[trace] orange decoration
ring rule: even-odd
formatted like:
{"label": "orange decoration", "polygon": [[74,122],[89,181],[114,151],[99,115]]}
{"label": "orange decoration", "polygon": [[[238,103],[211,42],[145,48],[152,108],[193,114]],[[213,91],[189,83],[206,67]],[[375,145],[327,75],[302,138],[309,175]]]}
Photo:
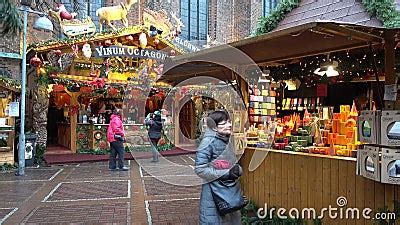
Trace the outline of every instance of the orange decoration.
{"label": "orange decoration", "polygon": [[60,92],[64,91],[64,86],[62,85],[60,85],[56,84],[58,85],[53,85],[53,92]]}

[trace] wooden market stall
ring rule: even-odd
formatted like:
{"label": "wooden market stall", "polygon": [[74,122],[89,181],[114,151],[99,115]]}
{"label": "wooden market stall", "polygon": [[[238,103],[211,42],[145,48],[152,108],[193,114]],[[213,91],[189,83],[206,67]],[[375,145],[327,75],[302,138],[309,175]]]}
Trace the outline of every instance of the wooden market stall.
{"label": "wooden market stall", "polygon": [[17,101],[17,96],[20,91],[20,85],[18,81],[8,78],[1,77],[0,80],[0,164],[8,163],[9,164],[14,164],[15,160],[14,156],[15,148],[15,117],[19,117],[19,104]]}
{"label": "wooden market stall", "polygon": [[[157,78],[161,75],[165,61],[184,52],[171,43],[180,27],[179,19],[173,17],[176,21],[173,25],[164,11],[155,12],[146,9],[143,18],[144,24],[140,26],[132,26],[113,31],[73,37],[59,40],[51,40],[40,43],[36,43],[30,46],[31,66],[35,68],[32,72],[31,77],[37,77],[37,89],[49,94],[35,99],[33,115],[33,121],[39,134],[39,141],[50,146],[56,146],[60,148],[69,149],[74,153],[79,152],[104,152],[110,148],[106,138],[106,133],[112,110],[116,108],[124,109],[122,118],[127,135],[127,146],[132,147],[148,146],[147,130],[143,123],[144,119],[148,113],[159,110],[169,86],[165,83],[157,82]],[[169,122],[170,112],[163,112],[164,119]],[[47,124],[47,135],[43,130],[42,126]],[[39,116],[43,111],[48,115],[44,118]],[[166,124],[164,130],[174,128]],[[168,145],[173,140],[166,140]]]}
{"label": "wooden market stall", "polygon": [[[336,206],[337,197],[343,196],[347,198],[347,206],[362,208],[369,207],[376,212],[387,205],[389,210],[394,211],[395,201],[400,201],[399,187],[392,184],[386,184],[359,176],[360,168],[355,157],[360,150],[352,149],[360,144],[355,135],[358,134],[354,122],[348,129],[345,125],[350,116],[356,118],[359,114],[352,114],[351,106],[353,101],[349,95],[346,106],[337,103],[337,108],[334,112],[326,111],[327,118],[336,119],[338,136],[343,135],[340,143],[335,140],[330,147],[328,143],[322,143],[324,147],[317,151],[305,148],[306,153],[301,145],[310,146],[315,138],[314,133],[310,144],[307,138],[311,134],[302,129],[303,134],[290,133],[291,142],[296,142],[296,147],[284,150],[272,149],[271,140],[275,138],[275,128],[269,127],[271,121],[284,114],[283,109],[286,104],[282,105],[285,95],[271,82],[259,81],[272,78],[276,82],[293,80],[285,85],[296,85],[296,77],[307,87],[315,87],[324,80],[311,79],[314,72],[328,55],[335,56],[337,61],[342,64],[341,71],[348,79],[324,81],[329,84],[354,81],[371,80],[378,85],[380,77],[384,76],[385,84],[395,85],[395,47],[399,42],[398,30],[370,27],[332,22],[313,22],[251,38],[226,45],[204,50],[194,54],[177,57],[172,61],[172,67],[162,79],[167,82],[178,83],[194,75],[216,77],[223,80],[233,80],[238,78],[232,74],[240,75],[246,83],[237,88],[241,92],[249,110],[249,133],[255,140],[248,138],[248,146],[245,150],[240,161],[245,170],[242,180],[244,193],[261,208],[266,203],[270,206],[301,209],[312,206],[318,211],[324,206]],[[329,106],[322,101],[317,104],[316,97],[307,104],[289,101],[289,109],[300,114],[304,116],[306,109],[315,110],[315,114],[319,115],[317,106]],[[232,54],[232,47],[241,51],[252,59],[253,63],[243,63],[242,57],[227,57]],[[385,101],[385,110],[399,109],[399,101]],[[371,95],[369,101],[373,100],[383,108],[383,92],[381,96]],[[332,222],[328,217],[322,221],[334,224],[345,224],[349,221]],[[346,136],[343,131],[352,128],[351,136]],[[289,117],[289,127],[296,122]],[[368,61],[376,59],[377,67]],[[356,61],[360,68],[352,70]],[[346,144],[343,150],[332,146],[340,146]],[[365,224],[366,220],[361,219],[356,223]],[[264,103],[271,104],[273,109],[268,106],[261,107]],[[326,129],[327,134],[336,132]],[[210,64],[200,60],[206,58]],[[260,87],[265,87],[265,95]],[[290,48],[282,48],[290,44]],[[300,111],[298,105],[304,107]],[[367,58],[367,63],[361,62]],[[382,65],[377,65],[380,59]],[[357,77],[357,71],[362,74]],[[224,65],[235,65],[230,67]]]}

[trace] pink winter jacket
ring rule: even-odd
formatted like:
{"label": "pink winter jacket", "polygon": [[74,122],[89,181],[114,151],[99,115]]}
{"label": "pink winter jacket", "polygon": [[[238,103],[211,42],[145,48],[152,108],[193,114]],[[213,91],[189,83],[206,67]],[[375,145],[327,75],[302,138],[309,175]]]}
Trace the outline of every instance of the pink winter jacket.
{"label": "pink winter jacket", "polygon": [[125,134],[122,122],[120,118],[120,116],[116,115],[112,114],[114,115],[111,115],[110,123],[107,130],[107,141],[111,143],[112,142],[116,141],[114,137],[114,134],[120,134],[123,138],[125,135]]}

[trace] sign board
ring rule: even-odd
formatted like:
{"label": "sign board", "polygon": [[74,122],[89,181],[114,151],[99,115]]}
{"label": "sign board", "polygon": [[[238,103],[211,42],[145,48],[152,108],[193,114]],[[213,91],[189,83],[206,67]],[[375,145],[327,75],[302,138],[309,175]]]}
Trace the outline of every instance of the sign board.
{"label": "sign board", "polygon": [[9,116],[12,117],[19,117],[19,111],[20,113],[19,106],[19,102],[10,102],[9,107]]}
{"label": "sign board", "polygon": [[397,84],[393,84],[391,85],[385,85],[384,98],[385,101],[396,101],[397,95]]}
{"label": "sign board", "polygon": [[203,48],[200,48],[189,41],[184,39],[181,37],[176,37],[176,38],[172,40],[173,44],[174,44],[182,48],[188,52],[190,53],[192,52],[196,52],[201,50]]}
{"label": "sign board", "polygon": [[143,58],[147,58],[161,61],[165,60],[169,56],[166,52],[157,50],[149,49],[141,49],[128,46],[117,46],[113,45],[113,46],[106,47],[102,46],[96,46],[95,50],[95,57],[105,57],[103,58],[122,56],[122,57]]}

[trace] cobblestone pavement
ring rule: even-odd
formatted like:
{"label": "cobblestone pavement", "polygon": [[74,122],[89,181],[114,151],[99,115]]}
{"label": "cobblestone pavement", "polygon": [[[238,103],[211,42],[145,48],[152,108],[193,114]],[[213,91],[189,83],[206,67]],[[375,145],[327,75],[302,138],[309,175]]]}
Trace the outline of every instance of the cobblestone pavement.
{"label": "cobblestone pavement", "polygon": [[198,210],[200,190],[200,179],[194,174],[193,167],[195,155],[185,155],[181,156],[173,156],[161,159],[159,163],[151,163],[149,158],[127,162],[131,169],[127,171],[108,171],[108,162],[73,164],[36,168],[27,168],[25,177],[13,176],[15,171],[0,173],[0,224],[67,224],[71,223],[112,224],[198,224]]}

